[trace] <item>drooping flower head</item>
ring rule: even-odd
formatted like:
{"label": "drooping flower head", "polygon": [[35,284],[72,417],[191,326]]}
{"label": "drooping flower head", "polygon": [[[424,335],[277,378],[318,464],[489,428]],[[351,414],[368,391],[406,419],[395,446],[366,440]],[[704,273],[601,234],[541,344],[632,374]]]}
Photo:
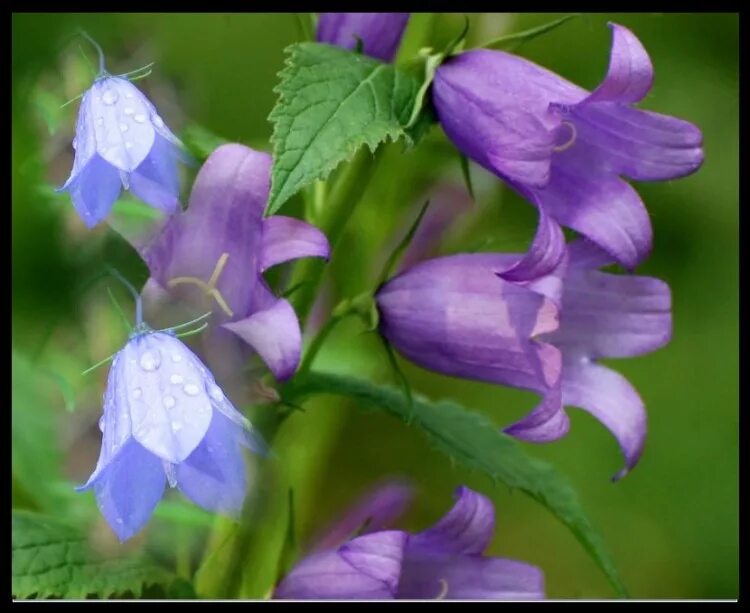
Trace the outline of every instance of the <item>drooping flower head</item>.
{"label": "drooping flower head", "polygon": [[317,25],[316,40],[348,49],[356,49],[358,37],[363,43],[362,53],[385,62],[391,62],[397,51],[410,16],[410,13],[320,13]]}
{"label": "drooping flower head", "polygon": [[554,441],[568,432],[569,420],[562,406],[569,405],[589,411],[614,434],[626,459],[626,467],[615,478],[620,478],[638,462],[646,435],[646,414],[640,397],[623,376],[595,362],[597,358],[638,356],[665,345],[671,337],[671,300],[668,286],[656,278],[607,274],[596,269],[612,262],[612,258],[588,241],[574,242],[555,266],[525,266],[535,254],[556,251],[562,238],[556,231],[545,249],[542,226],[527,256],[493,253],[462,254],[425,261],[396,276],[379,290],[377,297],[381,332],[402,355],[427,369],[449,375],[510,386],[543,394],[542,402],[526,417],[505,430],[520,439],[536,442]]}
{"label": "drooping flower head", "polygon": [[[544,598],[543,575],[537,567],[513,560],[483,556],[494,534],[494,507],[486,497],[465,487],[459,487],[455,506],[432,527],[415,534],[397,530],[386,530],[380,521],[376,529],[373,524],[365,524],[363,534],[336,546],[312,554],[297,564],[278,586],[274,594],[276,599],[489,599],[522,600]],[[403,496],[394,496],[394,491],[382,491],[368,499],[375,517],[386,514],[385,502],[403,507]]]}
{"label": "drooping flower head", "polygon": [[651,250],[652,230],[647,211],[635,190],[620,177],[641,181],[658,181],[683,177],[697,170],[703,162],[701,131],[692,124],[673,117],[634,108],[633,104],[643,99],[652,86],[653,66],[643,46],[631,31],[612,23],[613,39],[608,73],[597,89],[591,93],[526,59],[500,51],[480,49],[462,53],[444,63],[437,71],[432,90],[432,99],[444,132],[463,153],[500,177],[525,197],[542,206],[560,224],[571,227],[604,249],[619,263],[632,270]]}
{"label": "drooping flower head", "polygon": [[124,76],[114,76],[105,71],[100,54],[101,72],[81,101],[74,140],[75,158],[71,175],[60,190],[69,192],[76,210],[89,229],[104,219],[119,196],[122,188],[129,190],[146,203],[168,214],[173,213],[179,207],[179,191],[178,160],[186,160],[181,143],[165,124],[154,106],[143,93]]}
{"label": "drooping flower head", "polygon": [[162,304],[176,301],[192,307],[195,314],[211,309],[218,324],[207,333],[204,345],[208,360],[224,358],[234,352],[244,355],[242,346],[245,342],[256,351],[280,381],[290,377],[298,366],[301,349],[301,331],[295,312],[287,300],[275,296],[262,276],[264,271],[277,264],[306,256],[329,257],[329,246],[326,238],[318,229],[300,220],[279,215],[263,218],[270,187],[271,156],[238,144],[227,144],[216,149],[200,169],[191,194],[188,209],[171,217],[154,239],[139,249],[152,274],[143,290],[146,306],[155,309]]}
{"label": "drooping flower head", "polygon": [[163,494],[167,483],[204,509],[231,515],[239,513],[248,488],[242,446],[262,453],[262,440],[255,434],[249,421],[234,408],[202,361],[170,331],[156,331],[140,324],[123,349],[114,356],[109,373],[100,427],[103,436],[100,456],[93,474],[79,491],[93,489],[101,512],[121,541],[127,540],[144,527]]}

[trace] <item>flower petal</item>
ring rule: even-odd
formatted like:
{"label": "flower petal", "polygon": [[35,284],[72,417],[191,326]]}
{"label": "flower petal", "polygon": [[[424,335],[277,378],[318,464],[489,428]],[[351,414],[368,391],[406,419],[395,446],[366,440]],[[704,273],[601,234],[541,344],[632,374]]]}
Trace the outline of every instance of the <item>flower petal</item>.
{"label": "flower petal", "polygon": [[90,487],[94,488],[98,505],[103,515],[122,543],[141,530],[146,524],[163,494],[166,478],[162,461],[138,443],[132,437],[112,460],[99,477]]}
{"label": "flower petal", "polygon": [[357,37],[363,41],[363,53],[367,55],[386,62],[392,61],[395,55],[409,19],[410,13],[321,13],[318,18],[316,37],[316,41],[332,44],[347,49],[354,49],[357,44]]}
{"label": "flower petal", "polygon": [[586,102],[601,101],[627,103],[635,103],[641,100],[650,90],[653,82],[653,69],[651,61],[645,49],[639,40],[629,29],[614,23],[608,23],[613,35],[608,72],[604,80],[588,98]]}
{"label": "flower petal", "polygon": [[543,207],[539,206],[539,223],[534,239],[526,254],[515,265],[497,275],[506,281],[517,282],[524,282],[534,280],[552,273],[557,267],[565,254],[566,247],[565,238],[559,225],[544,211]]}
{"label": "flower petal", "polygon": [[263,233],[262,248],[260,260],[260,271],[262,272],[275,265],[285,262],[305,257],[320,257],[328,260],[330,253],[330,247],[326,236],[317,228],[303,221],[294,218],[276,215],[263,220]]}
{"label": "flower petal", "polygon": [[410,536],[409,541],[409,552],[419,549],[427,552],[455,554],[481,554],[489,544],[494,534],[495,517],[493,504],[487,497],[464,486],[460,486],[455,493],[457,500],[451,510],[429,529]]}
{"label": "flower petal", "polygon": [[569,171],[561,165],[556,165],[553,170],[553,176],[546,189],[535,192],[543,207],[557,222],[574,229],[601,247],[626,268],[632,269],[650,254],[652,243],[652,229],[648,214],[639,196],[631,186],[616,176],[593,176]]}
{"label": "flower petal", "polygon": [[398,597],[404,599],[473,599],[518,600],[544,599],[544,575],[537,567],[513,560],[473,555],[449,555],[431,554],[423,551],[413,552],[407,545],[407,551],[404,561]]}
{"label": "flower petal", "polygon": [[68,181],[59,191],[69,191],[75,208],[87,227],[92,228],[104,219],[108,214],[118,197],[122,188],[119,172],[99,155],[94,155],[81,170],[72,174]]}
{"label": "flower petal", "polygon": [[[545,395],[542,400],[528,415],[504,429],[505,433],[527,442],[540,443],[555,441],[564,436],[569,431],[570,423],[562,402],[562,394],[559,381]],[[562,362],[562,357],[559,351],[550,345],[546,348],[550,353],[550,361],[554,360],[558,362]]]}
{"label": "flower petal", "polygon": [[184,494],[199,506],[212,511],[237,516],[241,510],[247,488],[246,471],[237,431],[242,429],[219,412],[214,410],[210,426],[204,438],[195,450],[181,463],[176,466],[177,485]]}
{"label": "flower petal", "polygon": [[616,474],[613,481],[621,478],[634,467],[641,455],[646,435],[646,414],[644,405],[637,392],[627,380],[617,372],[574,355],[566,354],[563,372],[563,400],[565,404],[575,406],[585,410],[598,419],[616,438],[625,457],[626,467]]}
{"label": "flower petal", "polygon": [[651,352],[667,344],[671,337],[672,328],[671,313],[671,293],[668,285],[659,279],[643,276],[615,275],[593,270],[572,269],[566,277],[560,328],[545,339],[564,351],[577,351],[591,358],[606,357],[629,357]]}
{"label": "flower petal", "polygon": [[159,332],[148,332],[132,338],[122,351],[122,359],[125,363],[123,396],[129,404],[134,438],[147,449],[162,459],[177,464],[186,459],[204,438],[211,421],[211,403],[206,385],[213,384],[213,379],[197,357],[180,341],[171,335]]}
{"label": "flower petal", "polygon": [[362,499],[342,518],[332,527],[324,531],[324,536],[317,540],[311,550],[318,551],[337,547],[361,529],[365,533],[376,532],[389,527],[404,511],[412,497],[412,488],[405,484],[397,482],[390,482],[370,493]]}
{"label": "flower petal", "polygon": [[129,189],[143,201],[169,214],[175,212],[179,207],[179,180],[175,147],[158,134],[148,155],[133,173],[129,176]]}
{"label": "flower petal", "polygon": [[143,161],[150,152],[154,142],[155,132],[150,117],[150,105],[144,104],[145,96],[128,79],[117,77],[106,77],[96,80],[91,89],[92,97],[90,107],[96,140],[98,154],[114,167],[127,173],[134,171]]}
{"label": "flower petal", "polygon": [[273,373],[276,378],[281,381],[285,380],[292,376],[296,370],[299,363],[301,351],[301,332],[296,314],[290,304],[285,299],[277,299],[269,308],[255,312],[247,318],[222,324],[224,328],[230,330],[255,349]]}
{"label": "flower petal", "polygon": [[340,549],[313,554],[299,562],[275,589],[274,598],[282,599],[394,599],[400,573],[404,547],[408,537],[406,533],[398,531],[383,531],[356,538]]}

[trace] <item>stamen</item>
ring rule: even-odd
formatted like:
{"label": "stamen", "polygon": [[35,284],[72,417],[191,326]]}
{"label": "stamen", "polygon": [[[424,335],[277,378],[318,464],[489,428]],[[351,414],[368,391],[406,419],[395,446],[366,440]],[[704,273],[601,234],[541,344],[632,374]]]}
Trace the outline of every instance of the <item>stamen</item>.
{"label": "stamen", "polygon": [[446,579],[442,578],[438,580],[441,586],[440,591],[434,599],[437,600],[443,600],[448,595],[449,585]]}
{"label": "stamen", "polygon": [[563,152],[567,150],[575,144],[577,136],[577,131],[575,126],[572,122],[566,121],[562,121],[560,125],[562,127],[563,125],[567,126],[570,130],[570,135],[567,141],[561,145],[556,146],[552,148],[552,151],[557,152]]}
{"label": "stamen", "polygon": [[172,279],[167,282],[168,287],[174,287],[180,284],[194,284],[199,286],[207,296],[214,298],[222,310],[230,317],[234,316],[234,313],[229,306],[220,292],[215,286],[225,266],[229,256],[228,252],[224,252],[219,258],[215,267],[207,283],[201,279],[192,276],[178,277]]}

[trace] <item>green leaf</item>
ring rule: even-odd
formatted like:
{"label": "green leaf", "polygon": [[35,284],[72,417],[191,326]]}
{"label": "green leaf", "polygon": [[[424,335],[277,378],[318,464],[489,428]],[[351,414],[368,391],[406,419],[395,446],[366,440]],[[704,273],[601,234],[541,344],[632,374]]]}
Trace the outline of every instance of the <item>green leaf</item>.
{"label": "green leaf", "polygon": [[172,574],[142,556],[110,558],[95,555],[90,550],[83,532],[76,527],[49,516],[25,511],[12,511],[12,573],[11,592],[15,598],[83,598],[90,596],[105,597],[130,593],[137,597],[141,595],[144,585],[158,584],[169,585],[173,579]]}
{"label": "green leaf", "polygon": [[275,150],[271,189],[266,215],[274,214],[296,192],[318,179],[325,179],[341,162],[349,160],[365,144],[372,151],[389,138],[395,141],[404,134],[403,128],[410,119],[419,83],[413,76],[391,65],[329,45],[316,43],[300,43],[289,46],[286,67],[280,74],[281,81],[275,90],[280,96],[268,119],[275,125],[271,141]]}
{"label": "green leaf", "polygon": [[431,402],[415,395],[411,408],[401,392],[388,387],[375,385],[366,380],[330,374],[311,373],[285,391],[293,401],[299,401],[300,396],[319,393],[329,393],[346,396],[358,401],[362,407],[380,409],[422,431],[436,448],[466,467],[478,470],[512,488],[518,488],[544,506],[566,525],[603,571],[620,596],[628,595],[613,562],[606,550],[598,533],[585,515],[574,489],[554,468],[545,462],[527,455],[519,444],[484,417],[449,401]]}
{"label": "green leaf", "polygon": [[478,48],[499,49],[508,51],[516,49],[525,43],[539,36],[547,33],[555,29],[566,22],[581,15],[579,13],[566,16],[536,27],[516,33],[501,36],[479,46]]}
{"label": "green leaf", "polygon": [[474,203],[476,201],[470,169],[469,159],[463,154],[459,153],[459,161],[463,179],[468,192],[471,198]]}

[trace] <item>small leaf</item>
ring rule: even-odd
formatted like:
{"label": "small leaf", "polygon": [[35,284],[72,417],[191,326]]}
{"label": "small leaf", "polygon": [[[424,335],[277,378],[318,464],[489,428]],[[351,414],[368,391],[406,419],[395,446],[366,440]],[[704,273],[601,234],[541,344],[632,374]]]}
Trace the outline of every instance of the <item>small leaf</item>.
{"label": "small leaf", "polygon": [[413,76],[393,66],[350,51],[320,43],[300,43],[289,46],[286,67],[280,74],[281,80],[275,90],[280,96],[268,119],[275,125],[271,141],[275,150],[271,190],[266,215],[272,215],[293,195],[316,180],[326,178],[341,162],[349,160],[365,144],[372,152],[383,142],[389,139],[396,140],[404,134],[403,128],[410,118],[419,83]]}
{"label": "small leaf", "polygon": [[459,152],[459,160],[463,179],[468,192],[471,198],[474,203],[476,200],[471,177],[469,159],[464,155]]}
{"label": "small leaf", "polygon": [[85,598],[92,595],[102,597],[131,593],[136,597],[140,596],[145,585],[169,585],[173,579],[172,574],[142,556],[106,558],[93,554],[88,547],[84,533],[76,527],[47,515],[14,510],[12,514],[12,569],[11,592],[15,598]]}
{"label": "small leaf", "polygon": [[380,409],[422,431],[435,447],[463,466],[483,472],[494,481],[499,481],[512,488],[518,488],[544,506],[566,525],[603,571],[619,595],[626,596],[627,592],[612,560],[605,548],[598,533],[587,518],[572,486],[548,463],[527,455],[517,441],[506,435],[486,418],[450,401],[431,402],[415,395],[411,407],[401,392],[385,386],[379,386],[360,379],[330,374],[310,373],[286,393],[299,402],[300,396],[319,393],[329,393],[346,396],[358,401],[357,406]]}
{"label": "small leaf", "polygon": [[516,33],[504,35],[478,46],[478,48],[499,49],[508,51],[516,49],[525,43],[539,36],[547,33],[555,29],[566,22],[582,14],[578,13],[566,16],[536,27]]}

